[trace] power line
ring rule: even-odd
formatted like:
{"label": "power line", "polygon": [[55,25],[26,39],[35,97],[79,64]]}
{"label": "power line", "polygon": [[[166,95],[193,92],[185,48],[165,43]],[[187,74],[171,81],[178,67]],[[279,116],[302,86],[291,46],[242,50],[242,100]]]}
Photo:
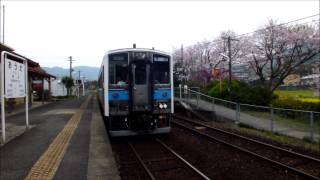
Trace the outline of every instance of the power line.
{"label": "power line", "polygon": [[[313,18],[311,17],[319,16],[320,14],[315,14],[317,15],[313,15],[305,17],[298,19],[297,19],[287,22],[276,25],[270,26],[273,27],[281,26],[293,23],[299,21],[306,19]],[[257,32],[270,28],[271,27],[265,27],[267,28],[262,28],[254,31],[242,34],[235,36],[236,37],[243,36]]]}
{"label": "power line", "polygon": [[[302,23],[299,23],[299,25],[303,25],[311,23],[320,23],[320,19],[318,20],[314,20]],[[260,43],[259,42],[252,39],[249,40],[256,43]]]}
{"label": "power line", "polygon": [[[290,24],[296,22],[307,19],[318,16],[320,15],[320,13],[313,15],[297,19],[283,23],[277,25],[271,26],[274,27],[281,26]],[[269,28],[271,27],[267,27],[265,28],[257,29],[257,30],[249,32],[234,36],[234,38],[237,37],[239,38],[240,37],[250,34],[264,30]],[[224,42],[221,40],[217,39],[210,42],[216,42],[216,43],[220,42]],[[310,22],[316,21],[320,21],[318,20],[314,20]],[[308,23],[310,23],[309,21]],[[304,22],[303,24],[305,24]]]}

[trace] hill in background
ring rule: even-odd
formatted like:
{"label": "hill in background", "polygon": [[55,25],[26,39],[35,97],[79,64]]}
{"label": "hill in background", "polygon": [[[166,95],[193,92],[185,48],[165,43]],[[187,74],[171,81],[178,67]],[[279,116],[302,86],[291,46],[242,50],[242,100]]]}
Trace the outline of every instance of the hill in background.
{"label": "hill in background", "polygon": [[[78,77],[78,72],[80,69],[80,75],[85,77],[88,80],[96,80],[98,79],[99,69],[101,69],[97,67],[83,66],[77,66],[73,67],[74,70],[73,77]],[[61,77],[65,76],[69,76],[69,70],[68,68],[64,68],[55,66],[56,67],[43,67],[44,70],[48,72],[48,73],[60,78]]]}

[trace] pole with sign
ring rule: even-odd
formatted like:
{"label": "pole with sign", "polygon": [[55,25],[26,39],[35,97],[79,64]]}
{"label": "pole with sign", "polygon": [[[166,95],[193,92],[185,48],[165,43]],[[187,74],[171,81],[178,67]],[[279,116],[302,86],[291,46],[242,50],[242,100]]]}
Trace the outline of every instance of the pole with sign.
{"label": "pole with sign", "polygon": [[[3,51],[1,54],[1,115],[2,139],[4,144],[6,142],[5,123],[5,98],[25,98],[25,104],[26,112],[25,110],[26,120],[26,128],[29,128],[28,105],[29,98],[28,95],[28,65],[26,59],[16,55],[9,52]],[[21,61],[21,62],[16,61],[8,58],[8,55],[17,59]]]}

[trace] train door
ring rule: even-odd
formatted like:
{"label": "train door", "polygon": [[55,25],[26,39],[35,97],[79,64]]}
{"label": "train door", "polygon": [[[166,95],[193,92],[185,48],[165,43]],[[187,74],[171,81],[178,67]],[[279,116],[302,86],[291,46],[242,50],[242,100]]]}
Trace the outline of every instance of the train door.
{"label": "train door", "polygon": [[150,64],[145,62],[146,61],[134,61],[132,65],[132,72],[133,76],[132,91],[133,98],[132,99],[133,110],[136,111],[143,111],[150,110],[151,108],[149,103],[150,101],[150,79],[149,81],[150,75]]}

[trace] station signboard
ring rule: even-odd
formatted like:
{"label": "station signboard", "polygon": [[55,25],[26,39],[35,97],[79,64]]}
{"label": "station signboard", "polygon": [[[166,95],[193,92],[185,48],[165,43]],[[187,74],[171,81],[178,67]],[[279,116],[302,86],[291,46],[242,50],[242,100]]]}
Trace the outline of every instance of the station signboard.
{"label": "station signboard", "polygon": [[26,86],[25,69],[25,64],[5,58],[5,97],[8,98],[21,98],[26,96]]}
{"label": "station signboard", "polygon": [[[5,118],[6,120],[5,111],[5,98],[21,98],[25,97],[25,105],[26,129],[30,128],[29,127],[29,112],[28,102],[29,102],[27,81],[28,77],[28,71],[27,69],[28,65],[28,61],[24,58],[13,53],[5,51],[1,52],[0,70],[1,68],[0,75],[0,92],[1,108],[0,106],[1,112],[1,128],[2,142],[5,143],[6,141],[6,123]],[[18,60],[14,61],[8,58],[8,54]]]}

